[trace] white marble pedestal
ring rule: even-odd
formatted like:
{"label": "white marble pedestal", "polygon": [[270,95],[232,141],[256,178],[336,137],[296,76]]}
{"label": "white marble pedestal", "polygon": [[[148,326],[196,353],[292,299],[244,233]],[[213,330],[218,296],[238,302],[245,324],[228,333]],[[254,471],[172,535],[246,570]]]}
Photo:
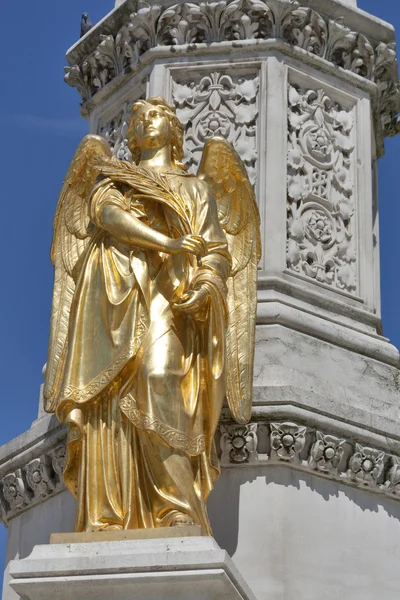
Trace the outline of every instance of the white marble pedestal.
{"label": "white marble pedestal", "polygon": [[226,552],[219,547],[213,538],[207,537],[174,538],[42,545],[36,546],[28,558],[12,561],[10,566],[11,586],[24,600],[125,600],[128,598],[154,600],[256,600]]}

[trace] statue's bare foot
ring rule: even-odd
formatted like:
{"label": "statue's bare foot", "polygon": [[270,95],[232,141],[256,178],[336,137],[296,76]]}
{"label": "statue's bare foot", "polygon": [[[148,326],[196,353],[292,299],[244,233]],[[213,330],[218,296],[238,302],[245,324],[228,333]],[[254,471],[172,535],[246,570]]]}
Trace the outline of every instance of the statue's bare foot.
{"label": "statue's bare foot", "polygon": [[108,525],[104,525],[100,530],[101,531],[119,531],[123,530],[123,527],[121,525],[113,524],[106,524]]}
{"label": "statue's bare foot", "polygon": [[172,527],[177,526],[182,526],[195,525],[195,523],[189,516],[184,513],[179,513],[174,516],[174,517],[171,522],[170,526]]}

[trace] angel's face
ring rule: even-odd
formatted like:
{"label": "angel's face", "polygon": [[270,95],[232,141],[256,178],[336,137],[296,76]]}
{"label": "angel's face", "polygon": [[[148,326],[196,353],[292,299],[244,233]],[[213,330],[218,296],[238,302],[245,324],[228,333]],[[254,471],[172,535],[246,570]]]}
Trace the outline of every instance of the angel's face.
{"label": "angel's face", "polygon": [[170,143],[172,138],[170,120],[163,110],[155,106],[149,104],[145,104],[139,108],[135,117],[132,130],[132,134],[137,145],[141,150],[156,149],[163,147]]}

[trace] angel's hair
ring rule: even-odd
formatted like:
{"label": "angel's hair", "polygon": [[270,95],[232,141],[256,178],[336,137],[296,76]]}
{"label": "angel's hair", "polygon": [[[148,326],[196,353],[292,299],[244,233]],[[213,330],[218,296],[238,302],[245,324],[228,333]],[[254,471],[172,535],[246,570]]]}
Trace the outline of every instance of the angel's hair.
{"label": "angel's hair", "polygon": [[176,115],[176,108],[168,103],[160,97],[152,97],[146,100],[141,99],[135,102],[132,106],[128,121],[127,139],[129,149],[131,152],[133,161],[138,164],[140,160],[141,152],[135,140],[134,131],[136,116],[139,109],[147,104],[154,106],[163,111],[169,120],[171,129],[171,139],[172,152],[171,161],[174,167],[180,168],[186,170],[187,168],[182,162],[184,154],[183,147],[183,139],[184,129]]}

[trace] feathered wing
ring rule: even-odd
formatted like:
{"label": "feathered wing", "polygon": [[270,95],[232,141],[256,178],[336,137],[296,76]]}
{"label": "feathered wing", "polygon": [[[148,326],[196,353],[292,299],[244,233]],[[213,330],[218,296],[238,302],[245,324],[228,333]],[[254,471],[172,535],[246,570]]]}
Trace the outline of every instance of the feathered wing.
{"label": "feathered wing", "polygon": [[53,238],[51,250],[51,260],[55,268],[49,346],[44,388],[45,410],[52,413],[56,407],[56,401],[62,380],[63,369],[67,351],[67,339],[70,311],[75,288],[75,268],[80,257],[86,248],[90,240],[88,229],[89,221],[87,207],[88,200],[98,174],[95,165],[100,157],[111,156],[111,151],[105,140],[99,136],[93,135],[87,135],[80,143],[71,162],[60,193],[53,225]]}
{"label": "feathered wing", "polygon": [[251,417],[255,334],[257,299],[257,268],[261,255],[260,219],[253,189],[248,177],[245,166],[237,153],[225,139],[216,137],[209,140],[205,146],[198,174],[206,179],[213,191],[217,202],[219,219],[227,237],[229,249],[232,259],[232,268],[228,283],[228,297],[229,323],[227,333],[227,351],[228,369],[227,398],[230,410],[235,420],[240,423],[247,423]]}

